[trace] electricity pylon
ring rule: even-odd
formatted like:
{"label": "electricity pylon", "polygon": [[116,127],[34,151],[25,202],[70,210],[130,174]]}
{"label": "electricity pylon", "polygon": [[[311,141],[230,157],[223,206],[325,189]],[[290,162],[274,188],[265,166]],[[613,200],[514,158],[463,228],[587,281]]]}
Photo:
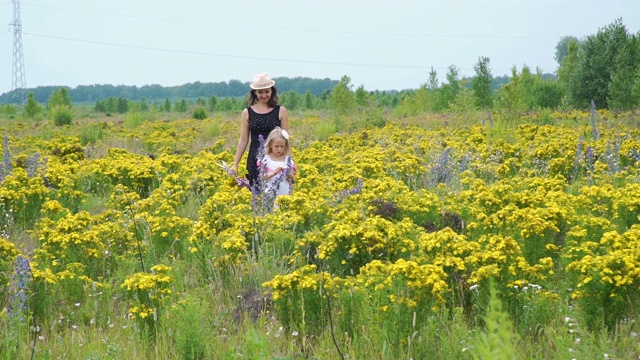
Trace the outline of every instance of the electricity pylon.
{"label": "electricity pylon", "polygon": [[20,0],[12,0],[13,4],[13,22],[9,25],[13,27],[13,53],[12,76],[12,85],[11,89],[13,91],[13,97],[19,99],[21,103],[25,102],[26,81],[23,52],[22,39],[22,29],[20,15]]}

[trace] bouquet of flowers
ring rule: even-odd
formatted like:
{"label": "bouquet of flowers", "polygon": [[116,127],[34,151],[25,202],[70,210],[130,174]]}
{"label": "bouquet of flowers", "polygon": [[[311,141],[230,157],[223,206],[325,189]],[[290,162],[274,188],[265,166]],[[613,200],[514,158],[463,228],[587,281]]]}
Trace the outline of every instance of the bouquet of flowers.
{"label": "bouquet of flowers", "polygon": [[230,168],[232,167],[228,165],[224,160],[217,164],[228,174],[234,177],[237,184],[239,186],[242,188],[244,187],[245,188],[250,189],[250,187],[248,179],[244,177],[239,176],[239,174],[235,171]]}

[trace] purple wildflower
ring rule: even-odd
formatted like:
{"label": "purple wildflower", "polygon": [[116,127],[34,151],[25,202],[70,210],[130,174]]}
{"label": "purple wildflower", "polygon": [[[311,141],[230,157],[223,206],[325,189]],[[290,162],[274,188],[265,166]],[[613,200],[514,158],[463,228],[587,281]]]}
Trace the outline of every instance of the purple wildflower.
{"label": "purple wildflower", "polygon": [[636,162],[640,161],[640,152],[636,149],[635,148],[631,150],[631,158]]}
{"label": "purple wildflower", "polygon": [[235,175],[235,179],[237,184],[242,188],[244,187],[245,188],[250,189],[249,179],[241,177],[237,175]]}
{"label": "purple wildflower", "polygon": [[615,142],[612,146],[611,141],[607,140],[606,154],[605,152],[604,161],[607,163],[609,171],[612,173],[619,173],[621,169],[619,164],[620,160],[619,152],[620,146],[618,142],[620,140],[619,135]]}
{"label": "purple wildflower", "polygon": [[[28,303],[27,303],[29,292],[29,287],[32,277],[32,272],[30,267],[29,260],[21,255],[18,255],[16,259],[17,263],[14,273],[12,276],[10,288],[10,293],[8,313],[13,317],[17,316],[23,312],[28,311]],[[25,319],[21,318],[19,319],[22,321]]]}
{"label": "purple wildflower", "polygon": [[583,152],[583,140],[581,137],[578,142],[575,154],[574,161],[573,178],[576,179],[580,171],[582,159],[583,159],[582,150]]}
{"label": "purple wildflower", "polygon": [[340,203],[346,198],[353,195],[361,193],[363,186],[363,180],[362,178],[358,178],[358,185],[354,188],[342,190],[342,191],[334,195],[332,199],[333,205],[336,205]]}
{"label": "purple wildflower", "polygon": [[590,144],[587,148],[585,158],[586,165],[587,171],[592,172],[594,168],[595,158],[593,147]]}
{"label": "purple wildflower", "polygon": [[450,158],[449,153],[451,152],[451,148],[446,148],[440,156],[436,165],[432,170],[432,174],[435,179],[435,184],[444,183],[452,177],[451,170],[449,164],[449,160]]}
{"label": "purple wildflower", "polygon": [[40,157],[39,153],[35,152],[32,156],[28,156],[26,162],[26,170],[29,178],[32,178],[36,176],[36,174],[40,161]]}
{"label": "purple wildflower", "polygon": [[583,143],[583,139],[581,137],[578,142],[574,160],[574,164],[575,166],[579,166],[582,160]]}
{"label": "purple wildflower", "polygon": [[596,124],[596,106],[594,101],[592,98],[591,103],[590,114],[590,118],[592,130],[592,136],[593,140],[597,140],[598,138],[598,132]]}
{"label": "purple wildflower", "polygon": [[4,180],[12,171],[11,159],[11,155],[9,147],[9,139],[7,134],[4,138],[3,149],[3,161],[0,165],[0,182]]}

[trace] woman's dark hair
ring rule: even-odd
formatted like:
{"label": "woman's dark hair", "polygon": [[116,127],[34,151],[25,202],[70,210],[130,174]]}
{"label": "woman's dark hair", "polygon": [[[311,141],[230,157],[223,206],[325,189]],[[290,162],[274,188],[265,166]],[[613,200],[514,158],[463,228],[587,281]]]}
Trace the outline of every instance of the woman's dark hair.
{"label": "woman's dark hair", "polygon": [[[278,100],[277,90],[275,86],[271,87],[272,92],[271,96],[268,102],[268,107],[272,108],[278,105]],[[248,106],[252,106],[252,105],[257,103],[258,102],[258,98],[255,92],[255,91],[257,91],[252,89],[248,95],[246,101],[246,105]]]}

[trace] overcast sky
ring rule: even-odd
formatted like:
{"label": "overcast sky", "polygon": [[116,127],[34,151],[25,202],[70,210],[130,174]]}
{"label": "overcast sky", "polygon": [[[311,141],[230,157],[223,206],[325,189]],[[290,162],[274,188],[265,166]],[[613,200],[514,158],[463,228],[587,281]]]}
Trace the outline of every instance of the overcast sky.
{"label": "overcast sky", "polygon": [[[250,81],[255,73],[267,72],[273,76],[325,78],[336,79],[348,74],[356,87],[362,85],[368,90],[383,90],[416,88],[427,81],[430,68],[435,68],[442,83],[449,65],[456,65],[463,76],[474,74],[473,67],[480,56],[489,57],[493,76],[509,74],[513,65],[520,69],[524,64],[553,74],[557,67],[554,57],[555,47],[562,35],[580,37],[593,34],[619,17],[631,34],[640,31],[640,0],[323,0],[246,0],[238,1],[192,0],[171,1],[159,0],[26,0],[21,2],[22,39],[27,87],[54,85],[78,86],[95,84],[172,86],[193,82]],[[13,32],[9,25],[13,20],[13,5],[11,0],[0,1],[0,53],[0,94],[11,90],[12,76]]]}

